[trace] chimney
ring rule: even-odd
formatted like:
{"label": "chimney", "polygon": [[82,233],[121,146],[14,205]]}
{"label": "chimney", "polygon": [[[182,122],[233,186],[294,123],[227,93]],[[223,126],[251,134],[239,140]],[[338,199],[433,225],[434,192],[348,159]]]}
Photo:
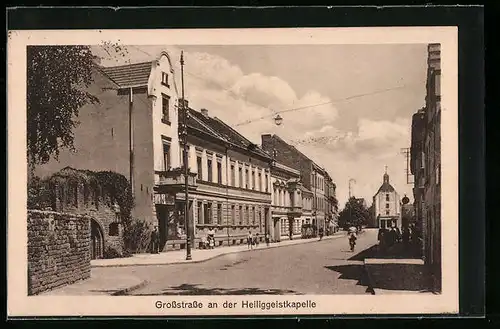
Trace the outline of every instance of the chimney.
{"label": "chimney", "polygon": [[[189,105],[188,100],[184,100],[184,102],[185,108],[189,108]],[[182,99],[180,99],[182,98],[178,99],[178,102],[179,108],[182,108]]]}
{"label": "chimney", "polygon": [[203,107],[200,111],[201,113],[204,117],[208,117],[208,110],[204,108]]}

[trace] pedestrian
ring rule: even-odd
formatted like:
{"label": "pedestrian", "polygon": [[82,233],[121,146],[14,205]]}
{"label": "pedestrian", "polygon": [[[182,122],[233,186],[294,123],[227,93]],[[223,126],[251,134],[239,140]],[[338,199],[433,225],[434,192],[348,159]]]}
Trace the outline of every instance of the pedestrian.
{"label": "pedestrian", "polygon": [[405,247],[406,249],[408,246],[408,245],[410,237],[410,233],[408,228],[406,227],[403,228],[402,236],[402,240]]}
{"label": "pedestrian", "polygon": [[154,226],[154,228],[151,234],[151,253],[155,254],[159,252],[159,235],[157,230],[157,226]]}
{"label": "pedestrian", "polygon": [[266,233],[265,236],[265,241],[267,246],[271,245],[270,244],[270,238],[269,233]]}
{"label": "pedestrian", "polygon": [[258,247],[259,243],[259,233],[256,233],[255,240],[255,247]]}
{"label": "pedestrian", "polygon": [[253,236],[250,230],[248,233],[247,239],[247,243],[248,249],[252,249],[253,247]]}
{"label": "pedestrian", "polygon": [[379,248],[382,250],[384,250],[386,246],[387,237],[386,236],[386,229],[384,228],[380,228],[378,234]]}

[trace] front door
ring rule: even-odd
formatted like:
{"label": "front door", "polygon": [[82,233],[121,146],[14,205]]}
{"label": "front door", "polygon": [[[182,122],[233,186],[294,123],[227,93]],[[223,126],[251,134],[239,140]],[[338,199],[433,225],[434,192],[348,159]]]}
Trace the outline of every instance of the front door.
{"label": "front door", "polygon": [[274,235],[273,237],[275,242],[280,242],[281,238],[281,223],[280,218],[273,218],[274,226]]}

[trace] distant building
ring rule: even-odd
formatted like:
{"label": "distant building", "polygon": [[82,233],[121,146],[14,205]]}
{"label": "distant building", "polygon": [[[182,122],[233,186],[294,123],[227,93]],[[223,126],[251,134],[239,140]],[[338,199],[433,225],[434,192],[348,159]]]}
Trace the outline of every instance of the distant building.
{"label": "distant building", "polygon": [[400,199],[399,195],[389,181],[389,176],[386,171],[383,177],[383,182],[377,192],[373,197],[374,210],[378,228],[382,228],[401,227],[400,216]]}
{"label": "distant building", "polygon": [[303,204],[307,204],[310,193],[312,193],[311,216],[304,212],[301,217],[302,222],[314,225],[317,229],[321,228],[325,229],[329,227],[330,223],[338,220],[338,210],[336,202],[335,184],[327,172],[312,160],[297,149],[276,135],[266,134],[262,136],[262,148],[268,153],[273,155],[274,160],[288,167],[298,170],[300,173],[300,181],[305,192],[304,197]]}
{"label": "distant building", "polygon": [[441,99],[440,86],[441,77],[440,54],[440,44],[428,44],[428,57],[426,106],[413,115],[412,126],[411,167],[412,173],[415,177],[413,193],[415,198],[415,212],[418,226],[422,230],[424,243],[423,248],[425,262],[428,266],[434,278],[434,290],[441,291],[441,110],[440,103]]}

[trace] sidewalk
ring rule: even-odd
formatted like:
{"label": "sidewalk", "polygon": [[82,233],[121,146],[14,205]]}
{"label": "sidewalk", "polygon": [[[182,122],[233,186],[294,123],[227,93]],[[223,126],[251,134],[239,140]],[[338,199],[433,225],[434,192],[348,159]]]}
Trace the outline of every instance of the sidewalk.
{"label": "sidewalk", "polygon": [[[378,244],[368,251],[364,260],[364,264],[367,274],[372,292],[376,295],[389,294],[419,294],[424,293],[431,294],[428,288],[429,284],[428,278],[425,272],[424,262],[416,255],[402,249],[402,245],[397,245],[389,250],[383,252],[378,250]],[[406,256],[410,258],[402,258]]]}
{"label": "sidewalk", "polygon": [[41,293],[40,296],[87,296],[91,295],[96,296],[122,295],[132,290],[138,289],[146,285],[147,281],[143,280],[132,274],[128,274],[105,271],[98,269],[92,269],[90,278],[86,280],[52,290]]}
{"label": "sidewalk", "polygon": [[[130,257],[125,258],[103,259],[92,260],[90,265],[94,268],[101,267],[145,266],[156,265],[165,265],[191,263],[199,263],[228,254],[273,248],[309,243],[318,242],[319,238],[304,239],[299,238],[292,240],[287,240],[276,243],[272,243],[268,246],[264,243],[260,243],[257,248],[249,249],[247,245],[242,245],[227,247],[220,247],[212,249],[192,249],[192,260],[186,260],[186,250],[181,250],[164,252],[157,254],[136,254]],[[329,236],[324,236],[323,241],[344,236],[347,234],[341,231]]]}

